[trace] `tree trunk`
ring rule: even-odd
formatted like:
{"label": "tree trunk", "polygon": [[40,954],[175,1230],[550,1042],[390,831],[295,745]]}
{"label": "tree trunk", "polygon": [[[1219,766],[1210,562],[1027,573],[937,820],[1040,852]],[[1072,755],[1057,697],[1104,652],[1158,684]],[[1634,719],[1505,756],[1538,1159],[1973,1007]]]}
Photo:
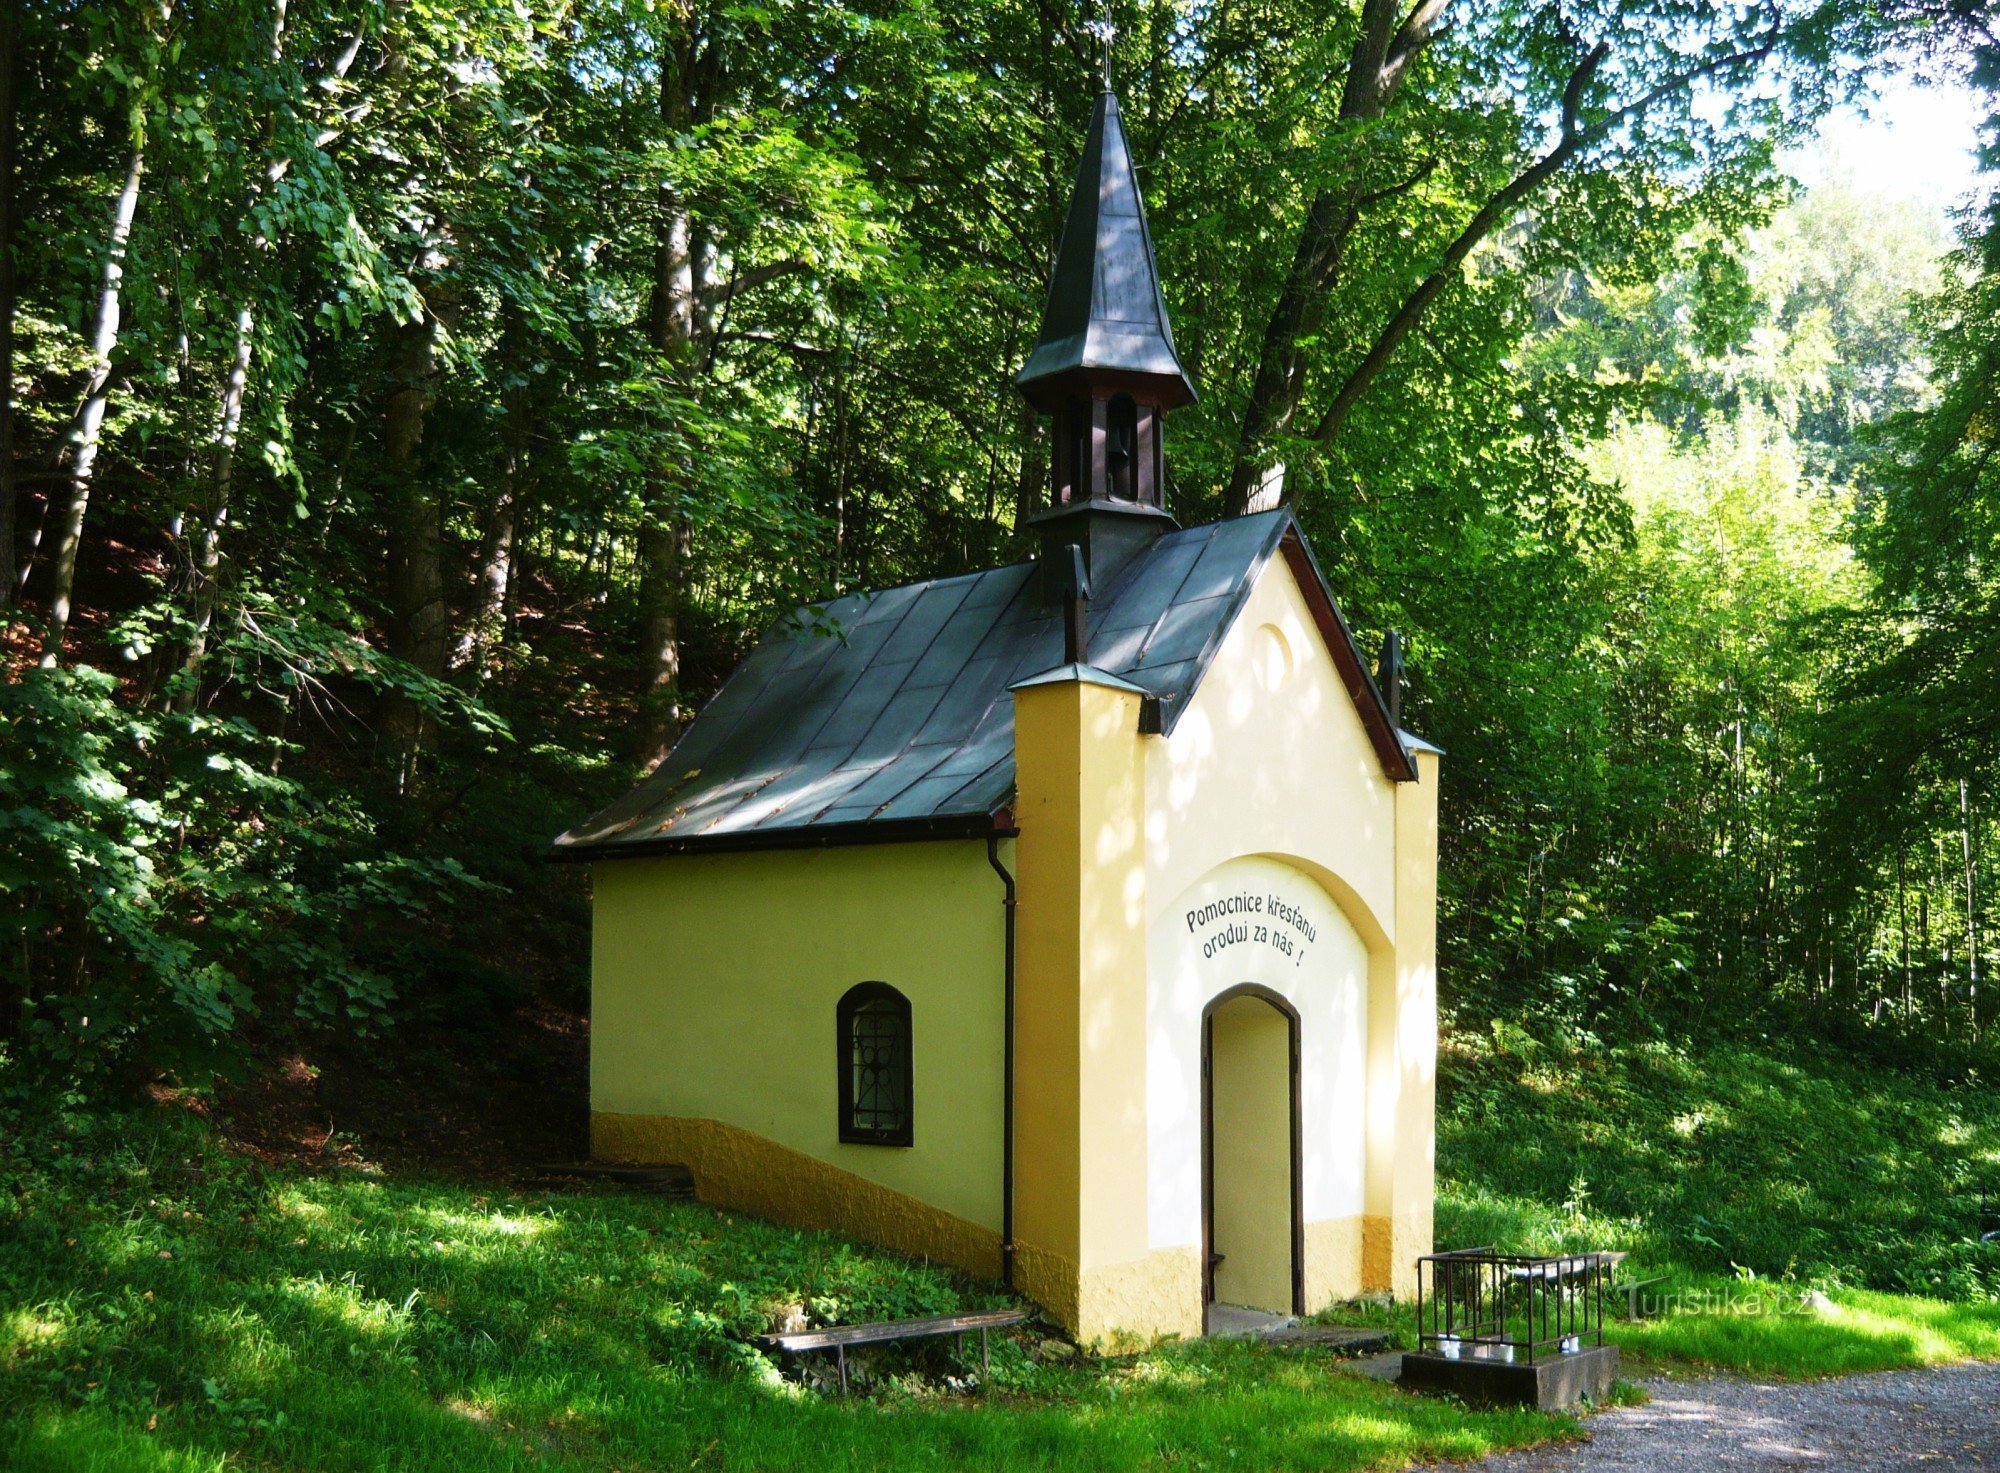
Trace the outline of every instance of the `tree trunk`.
{"label": "tree trunk", "polygon": [[1359,219],[1358,204],[1348,191],[1322,193],[1312,204],[1279,299],[1266,326],[1258,362],[1239,435],[1238,451],[1224,494],[1224,514],[1230,516],[1243,515],[1266,475],[1269,440],[1290,430],[1303,390],[1303,358],[1297,346],[1317,317],[1327,288],[1337,272],[1346,241]]}
{"label": "tree trunk", "polygon": [[527,348],[520,320],[510,313],[501,333],[502,404],[504,423],[497,461],[497,490],[482,531],[473,604],[453,651],[449,665],[455,670],[471,668],[478,679],[487,678],[486,651],[495,640],[505,638],[520,502],[528,472],[530,415],[533,411]]}
{"label": "tree trunk", "polygon": [[1017,436],[1020,450],[1013,521],[1013,537],[1017,545],[1025,546],[1028,542],[1028,520],[1042,508],[1049,470],[1046,454],[1047,437],[1040,432],[1039,414],[1023,399],[1018,407]]}
{"label": "tree trunk", "polygon": [[[190,602],[191,633],[182,668],[184,682],[175,699],[176,709],[191,710],[198,701],[201,668],[219,589],[222,533],[228,518],[233,481],[233,467],[255,337],[255,308],[247,301],[239,308],[232,354],[219,409],[215,439],[210,494],[193,563],[194,585]],[[274,0],[269,60],[274,72],[282,60],[289,0]],[[244,213],[253,211],[264,190],[282,178],[289,161],[269,157],[260,183],[252,183]],[[267,111],[262,126],[263,144],[268,152],[276,133],[276,113]],[[253,257],[267,248],[270,242],[260,230],[252,241]]]}
{"label": "tree trunk", "polygon": [[19,5],[0,3],[0,612],[11,604],[14,593],[16,494],[13,422],[13,379],[15,296],[13,246],[16,118],[16,64]]}
{"label": "tree trunk", "polygon": [[[1556,142],[1485,201],[1443,252],[1431,273],[1403,300],[1341,381],[1310,435],[1322,450],[1338,439],[1353,408],[1450,285],[1476,246],[1581,153],[1648,112],[1658,102],[1724,72],[1755,68],[1772,53],[1777,36],[1768,32],[1762,44],[1712,58],[1664,81],[1630,103],[1601,112],[1585,124],[1582,104],[1610,48],[1603,42],[1582,51],[1566,80]],[[1290,427],[1301,402],[1305,381],[1302,344],[1339,280],[1347,242],[1369,206],[1413,187],[1431,171],[1428,162],[1402,181],[1367,190],[1356,179],[1316,196],[1264,340],[1224,502],[1225,515],[1239,515],[1247,508],[1271,455],[1267,438]],[[1409,63],[1429,44],[1446,0],[1423,0],[1398,26],[1394,2],[1366,0],[1345,86],[1340,117],[1343,124],[1378,119],[1393,101]]]}
{"label": "tree trunk", "polygon": [[637,759],[648,771],[668,755],[681,727],[680,674],[681,627],[692,529],[684,514],[656,510],[640,533],[640,597],[645,620],[643,638],[647,684],[641,694]]}
{"label": "tree trunk", "polygon": [[[640,579],[641,644],[639,726],[635,760],[648,771],[666,756],[680,731],[680,632],[691,531],[680,483],[687,467],[662,467],[649,478],[640,539]],[[690,225],[686,208],[669,184],[660,186],[654,284],[649,325],[650,342],[665,355],[669,372],[685,373],[695,321],[695,287]]]}
{"label": "tree trunk", "polygon": [[[640,601],[641,625],[639,717],[635,760],[648,771],[662,760],[678,737],[683,717],[680,688],[682,627],[692,535],[686,492],[687,466],[662,466],[649,478],[640,537]],[[669,180],[658,188],[654,271],[648,321],[649,344],[660,352],[667,372],[684,378],[692,373],[692,346],[700,323],[702,279],[697,259],[713,267],[713,244],[699,237],[687,203]],[[673,55],[662,59],[659,102],[661,121],[670,136],[713,116],[720,81],[719,48],[698,36],[693,17],[683,13]]]}
{"label": "tree trunk", "polygon": [[1965,924],[1968,953],[1968,1014],[1972,1037],[1976,1040],[1979,1032],[1979,1013],[1980,959],[1977,923],[1974,858],[1970,826],[1969,783],[1962,777],[1959,782],[1962,852],[1966,913]]}
{"label": "tree trunk", "polygon": [[[429,677],[443,672],[446,628],[441,565],[442,507],[418,460],[425,419],[435,395],[436,350],[441,323],[427,305],[416,321],[396,327],[383,428],[387,478],[386,519],[388,534],[387,600],[390,612],[389,651]],[[423,709],[406,695],[392,693],[385,706],[385,725],[399,752],[399,785],[407,792],[425,733]]]}
{"label": "tree trunk", "polygon": [[70,460],[67,497],[62,508],[47,629],[41,659],[45,669],[58,665],[72,608],[76,563],[91,490],[91,479],[108,402],[112,373],[111,356],[117,342],[121,317],[121,296],[125,261],[137,208],[143,171],[143,134],[135,136],[116,206],[102,273],[98,306],[93,326],[91,366],[83,397],[68,436]]}
{"label": "tree trunk", "polygon": [[503,465],[499,488],[483,533],[479,558],[478,585],[473,609],[453,653],[451,664],[454,669],[470,668],[484,678],[486,649],[495,638],[503,637],[510,588],[516,524],[517,487],[520,474],[519,457],[510,446]]}
{"label": "tree trunk", "polygon": [[224,386],[215,443],[209,501],[203,515],[193,563],[194,586],[190,600],[191,632],[182,665],[182,683],[174,697],[175,710],[191,711],[199,699],[200,673],[219,588],[222,531],[227,521],[233,480],[233,461],[254,341],[254,310],[247,305],[239,310],[232,361]]}
{"label": "tree trunk", "polygon": [[[1265,475],[1268,439],[1289,430],[1305,387],[1302,347],[1340,275],[1346,247],[1368,201],[1413,185],[1414,180],[1371,194],[1362,187],[1358,168],[1346,181],[1317,193],[1309,208],[1287,276],[1266,328],[1241,430],[1236,458],[1224,495],[1225,515],[1242,515]],[[1411,61],[1428,45],[1445,0],[1423,0],[1399,25],[1397,0],[1365,0],[1343,87],[1339,125],[1356,128],[1380,117],[1393,102]]]}

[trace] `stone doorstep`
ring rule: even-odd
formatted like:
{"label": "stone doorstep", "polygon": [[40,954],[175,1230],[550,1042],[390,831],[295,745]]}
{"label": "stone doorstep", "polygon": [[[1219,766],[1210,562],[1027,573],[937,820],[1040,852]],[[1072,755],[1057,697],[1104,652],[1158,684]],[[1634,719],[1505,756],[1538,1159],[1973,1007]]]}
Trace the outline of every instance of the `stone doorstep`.
{"label": "stone doorstep", "polygon": [[1355,1327],[1306,1324],[1295,1324],[1262,1337],[1272,1344],[1321,1350],[1343,1358],[1358,1358],[1372,1355],[1393,1346],[1394,1338],[1392,1332]]}
{"label": "stone doorstep", "polygon": [[1533,1406],[1547,1411],[1576,1405],[1587,1396],[1600,1402],[1608,1393],[1619,1369],[1619,1349],[1614,1346],[1594,1346],[1573,1353],[1543,1356],[1532,1362],[1506,1362],[1480,1357],[1452,1359],[1426,1352],[1404,1353],[1400,1384],[1409,1389],[1455,1395],[1472,1404]]}
{"label": "stone doorstep", "polygon": [[1317,1350],[1345,1358],[1364,1356],[1391,1347],[1395,1340],[1390,1332],[1356,1327],[1306,1323],[1291,1315],[1217,1301],[1208,1305],[1208,1338],[1245,1338],[1275,1345]]}

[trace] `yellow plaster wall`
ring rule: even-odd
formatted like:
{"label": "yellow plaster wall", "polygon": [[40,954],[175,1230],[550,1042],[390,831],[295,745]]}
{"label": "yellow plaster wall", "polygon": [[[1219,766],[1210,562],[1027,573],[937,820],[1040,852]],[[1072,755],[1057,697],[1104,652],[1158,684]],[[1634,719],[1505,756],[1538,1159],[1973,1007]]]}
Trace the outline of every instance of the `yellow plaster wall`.
{"label": "yellow plaster wall", "polygon": [[1314,1313],[1333,1303],[1358,1297],[1364,1292],[1363,1247],[1364,1233],[1363,1218],[1357,1215],[1306,1222],[1304,1287],[1307,1310]]}
{"label": "yellow plaster wall", "polygon": [[[608,1157],[688,1161],[704,1194],[781,1218],[836,1228],[911,1251],[961,1259],[929,1244],[960,1243],[968,1260],[993,1262],[974,1229],[996,1236],[1000,1225],[1004,930],[1002,888],[980,841],[952,841],[601,862],[594,867],[591,1075],[594,1149]],[[848,987],[869,980],[889,982],[911,999],[915,1144],[909,1148],[845,1144],[838,1141],[836,1003]],[[887,1204],[863,1186],[893,1193],[939,1220]],[[767,1169],[776,1186],[768,1193],[756,1180]],[[836,1176],[803,1166],[801,1161],[823,1162]]]}
{"label": "yellow plaster wall", "polygon": [[591,1121],[592,1152],[600,1160],[685,1163],[694,1173],[700,1200],[805,1226],[828,1229],[949,1264],[988,1278],[1002,1273],[999,1233],[736,1126],[712,1120],[594,1112]]}
{"label": "yellow plaster wall", "polygon": [[1199,1338],[1204,1327],[1199,1248],[1183,1247],[1152,1250],[1132,1259],[1081,1270],[1073,1260],[1021,1240],[1015,1254],[1015,1287],[1075,1333],[1081,1342],[1107,1352],[1145,1345],[1164,1337]]}
{"label": "yellow plaster wall", "polygon": [[1370,1290],[1389,1290],[1401,1298],[1416,1293],[1415,1259],[1433,1248],[1436,1035],[1437,1030],[1435,923],[1439,760],[1433,752],[1417,755],[1419,781],[1401,786],[1397,796],[1396,914],[1399,943],[1394,954],[1393,985],[1371,989],[1369,1016],[1368,1182],[1364,1245],[1364,1281]]}
{"label": "yellow plaster wall", "polygon": [[1305,868],[1336,898],[1363,939],[1378,949],[1394,941],[1396,789],[1386,776],[1286,563],[1274,558],[1262,573],[1170,738],[1149,742],[1146,782],[1146,883],[1156,911],[1221,862],[1245,854],[1271,854]]}
{"label": "yellow plaster wall", "polygon": [[[1307,1227],[1306,1308],[1317,1312],[1336,1297],[1333,1285],[1360,1285],[1359,1221],[1365,1205],[1368,1011],[1373,978],[1392,975],[1392,966],[1369,948],[1326,889],[1305,867],[1268,856],[1252,855],[1225,860],[1185,891],[1149,926],[1148,1156],[1149,1226],[1153,1248],[1200,1242],[1202,1218],[1200,1019],[1204,1006],[1231,988],[1252,983],[1283,997],[1300,1017],[1301,1197]],[[1213,902],[1241,895],[1297,909],[1297,917],[1258,913],[1192,921]],[[1316,1224],[1337,1221],[1356,1224],[1347,1256],[1327,1242],[1314,1249]],[[1228,1193],[1229,1154],[1218,1137],[1215,1165],[1217,1211]],[[1289,1071],[1281,1055],[1262,1070],[1262,1087],[1277,1090]],[[1219,1107],[1235,1086],[1218,1065],[1213,1086]]]}
{"label": "yellow plaster wall", "polygon": [[1190,1322],[1182,1286],[1163,1283],[1147,1241],[1145,856],[1141,839],[1146,756],[1137,733],[1139,695],[1081,681],[1024,688],[1015,696],[1019,896],[1017,982],[1016,1236],[1022,1284],[1087,1342],[1103,1343],[1117,1331],[1184,1332],[1199,1326],[1198,1289]]}
{"label": "yellow plaster wall", "polygon": [[1436,753],[1417,753],[1418,782],[1400,785],[1397,792],[1397,930],[1395,1008],[1395,1069],[1397,1081],[1389,1235],[1394,1259],[1390,1286],[1399,1298],[1416,1293],[1415,1257],[1432,1252],[1435,1181],[1435,1089],[1438,1018],[1436,960],[1437,835],[1440,764]]}
{"label": "yellow plaster wall", "polygon": [[[1364,1187],[1354,1213],[1315,1222],[1308,1211],[1306,1281],[1309,1310],[1362,1290],[1414,1293],[1414,1258],[1431,1249],[1436,1003],[1435,946],[1437,756],[1419,754],[1419,782],[1398,784],[1386,777],[1288,566],[1275,559],[1261,576],[1172,736],[1151,743],[1147,765],[1147,892],[1159,914],[1214,867],[1240,855],[1268,855],[1302,871],[1327,891],[1368,950],[1364,1108],[1351,1116],[1307,1123],[1307,1141],[1319,1130],[1360,1132],[1364,1139]],[[1335,1086],[1329,1094],[1346,1099],[1356,1092]]]}

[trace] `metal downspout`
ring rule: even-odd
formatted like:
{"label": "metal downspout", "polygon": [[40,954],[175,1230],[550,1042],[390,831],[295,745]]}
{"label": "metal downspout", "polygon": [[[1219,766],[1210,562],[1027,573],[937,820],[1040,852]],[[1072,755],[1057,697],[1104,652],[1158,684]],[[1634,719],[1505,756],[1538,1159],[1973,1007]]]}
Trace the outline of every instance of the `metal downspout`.
{"label": "metal downspout", "polygon": [[1013,1288],[1014,1240],[1013,1225],[1014,1203],[1015,998],[1017,894],[1014,875],[1001,863],[998,853],[999,835],[989,835],[987,840],[988,862],[1004,884],[1004,935],[1003,1112],[1003,1133],[1001,1254],[1003,1283]]}

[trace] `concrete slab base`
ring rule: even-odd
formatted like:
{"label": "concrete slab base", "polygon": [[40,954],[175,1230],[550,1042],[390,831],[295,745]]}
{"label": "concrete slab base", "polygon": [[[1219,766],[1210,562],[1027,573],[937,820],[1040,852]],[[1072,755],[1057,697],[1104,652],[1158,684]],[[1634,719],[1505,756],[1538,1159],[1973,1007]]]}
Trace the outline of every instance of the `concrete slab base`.
{"label": "concrete slab base", "polygon": [[1619,1352],[1616,1346],[1589,1347],[1570,1354],[1547,1355],[1532,1361],[1506,1362],[1486,1357],[1466,1356],[1455,1360],[1427,1352],[1406,1353],[1402,1359],[1401,1385],[1409,1389],[1456,1395],[1471,1404],[1531,1406],[1546,1410],[1574,1406],[1586,1397],[1600,1401],[1607,1395],[1619,1368]]}

